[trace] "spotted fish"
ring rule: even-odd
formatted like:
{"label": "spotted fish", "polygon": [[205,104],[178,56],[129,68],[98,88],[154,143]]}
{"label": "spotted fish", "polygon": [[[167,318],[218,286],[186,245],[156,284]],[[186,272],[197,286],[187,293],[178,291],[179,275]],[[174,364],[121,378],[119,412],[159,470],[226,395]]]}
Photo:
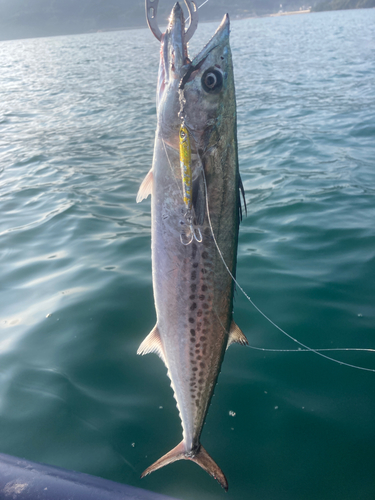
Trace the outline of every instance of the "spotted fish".
{"label": "spotted fish", "polygon": [[[139,347],[138,354],[157,353],[166,365],[182,423],[183,439],[178,445],[144,471],[142,477],[176,460],[185,459],[194,461],[216,479],[225,490],[228,486],[224,474],[200,443],[202,429],[227,347],[234,342],[247,345],[246,338],[233,319],[233,281],[222,260],[235,276],[239,224],[241,216],[240,190],[243,192],[238,166],[235,93],[231,52],[229,42],[229,17],[226,15],[213,37],[193,60],[189,59],[185,38],[184,15],[178,2],[172,10],[167,30],[161,37],[161,51],[157,97],[157,126],[152,167],[140,187],[137,198],[138,202],[152,194],[152,275],[157,321],[155,326]],[[182,125],[188,131],[190,143],[191,208],[187,210],[184,174],[181,168],[180,133]],[[185,239],[192,226],[199,238]],[[222,254],[218,252],[214,238]]]}

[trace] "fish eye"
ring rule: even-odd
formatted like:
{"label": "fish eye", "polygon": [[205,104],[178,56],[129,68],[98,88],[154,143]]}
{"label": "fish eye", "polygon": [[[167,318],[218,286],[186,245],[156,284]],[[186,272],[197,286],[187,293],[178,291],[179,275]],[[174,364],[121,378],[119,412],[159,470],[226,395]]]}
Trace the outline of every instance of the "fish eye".
{"label": "fish eye", "polygon": [[211,68],[204,73],[202,77],[202,86],[205,91],[211,93],[215,93],[219,91],[222,87],[223,81],[223,77],[221,72],[215,69]]}

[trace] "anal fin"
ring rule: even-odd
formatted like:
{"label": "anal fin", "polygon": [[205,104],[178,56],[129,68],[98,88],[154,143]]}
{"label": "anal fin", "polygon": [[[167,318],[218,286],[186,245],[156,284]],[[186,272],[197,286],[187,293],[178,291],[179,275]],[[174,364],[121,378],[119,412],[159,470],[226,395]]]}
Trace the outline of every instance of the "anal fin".
{"label": "anal fin", "polygon": [[163,361],[166,365],[165,359],[164,352],[159,331],[157,325],[155,326],[145,339],[143,341],[137,351],[137,354],[144,355],[150,353],[156,353]]}
{"label": "anal fin", "polygon": [[137,194],[136,201],[138,203],[145,199],[151,194],[152,194],[153,182],[153,172],[152,167],[142,182]]}
{"label": "anal fin", "polygon": [[246,337],[242,331],[234,321],[232,320],[231,326],[230,329],[228,341],[227,348],[233,343],[238,343],[242,345],[248,345],[248,341]]}

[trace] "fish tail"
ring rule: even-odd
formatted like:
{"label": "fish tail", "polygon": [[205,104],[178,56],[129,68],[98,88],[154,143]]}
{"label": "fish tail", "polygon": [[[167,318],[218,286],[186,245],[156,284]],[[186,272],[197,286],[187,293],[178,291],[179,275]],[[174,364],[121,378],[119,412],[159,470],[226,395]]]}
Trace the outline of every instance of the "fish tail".
{"label": "fish tail", "polygon": [[199,446],[198,451],[194,453],[194,455],[186,451],[184,440],[174,448],[149,467],[142,473],[141,478],[164,466],[179,460],[185,459],[186,460],[190,460],[196,463],[214,478],[215,478],[226,492],[228,489],[228,483],[224,474],[219,467],[214,461],[203,447],[202,445]]}

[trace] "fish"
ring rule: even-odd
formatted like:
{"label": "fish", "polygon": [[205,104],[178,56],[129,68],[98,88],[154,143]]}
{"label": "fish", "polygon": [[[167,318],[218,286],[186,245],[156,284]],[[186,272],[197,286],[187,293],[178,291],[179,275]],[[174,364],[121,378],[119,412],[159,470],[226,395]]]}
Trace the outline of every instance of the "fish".
{"label": "fish", "polygon": [[227,13],[212,38],[194,58],[190,61],[185,36],[185,21],[181,6],[177,2],[172,11],[166,31],[161,37],[160,63],[157,90],[157,123],[152,166],[141,185],[137,197],[137,203],[151,195],[152,280],[157,321],[155,326],[139,347],[137,354],[157,353],[165,364],[177,404],[183,431],[182,441],[143,472],[142,477],[168,464],[184,459],[193,461],[218,481],[224,489],[228,490],[228,483],[224,474],[202,445],[200,440],[202,429],[217,381],[226,349],[233,343],[248,344],[246,337],[233,320],[234,278],[236,271],[239,226],[242,213],[240,194],[244,195],[238,164],[236,105],[232,57],[229,41],[230,23]]}

